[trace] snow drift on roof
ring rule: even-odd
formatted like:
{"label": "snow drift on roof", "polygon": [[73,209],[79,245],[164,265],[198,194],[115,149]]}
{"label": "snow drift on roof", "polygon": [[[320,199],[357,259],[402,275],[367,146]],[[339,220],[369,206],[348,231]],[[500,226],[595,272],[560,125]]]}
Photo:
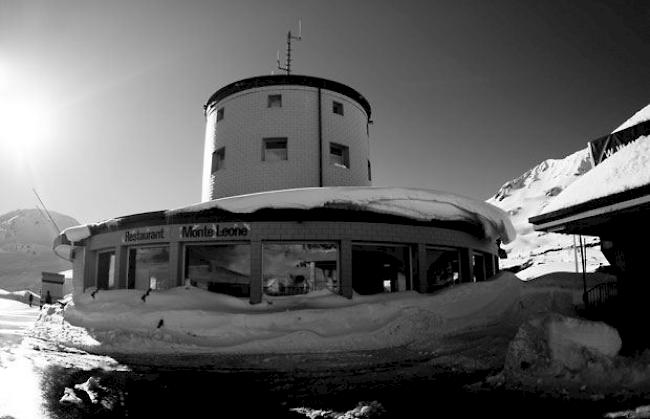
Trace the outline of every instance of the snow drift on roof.
{"label": "snow drift on roof", "polygon": [[546,213],[556,211],[599,198],[650,184],[650,136],[643,136],[624,146],[614,154],[570,185],[545,208]]}
{"label": "snow drift on roof", "polygon": [[500,238],[505,243],[512,241],[517,235],[507,214],[499,208],[484,202],[449,193],[423,189],[387,187],[323,187],[280,190],[223,198],[167,211],[167,215],[192,212],[198,212],[213,209],[220,209],[234,213],[251,213],[264,208],[283,209],[310,209],[324,207],[352,207],[362,210],[405,217],[420,221],[438,220],[443,221],[468,221],[482,226],[485,236],[494,239]]}
{"label": "snow drift on roof", "polygon": [[640,110],[625,122],[613,131],[613,133],[633,126],[642,122],[650,120],[650,104]]}

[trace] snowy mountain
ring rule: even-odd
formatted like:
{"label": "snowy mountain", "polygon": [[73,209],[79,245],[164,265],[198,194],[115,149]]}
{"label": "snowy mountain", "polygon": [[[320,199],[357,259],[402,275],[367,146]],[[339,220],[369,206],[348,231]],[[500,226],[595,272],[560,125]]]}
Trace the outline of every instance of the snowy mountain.
{"label": "snowy mountain", "polygon": [[[531,259],[536,263],[563,265],[566,269],[574,263],[573,244],[573,236],[561,234],[538,232],[534,231],[528,219],[543,212],[556,196],[591,169],[591,162],[588,149],[585,148],[561,159],[549,159],[542,162],[515,179],[506,182],[488,202],[508,212],[518,235],[515,241],[505,246],[509,258],[501,262],[503,267],[521,264]],[[598,249],[599,238],[595,237],[587,237],[587,243],[592,247],[588,249],[588,262],[592,268],[601,264],[608,264]],[[650,104],[637,112],[629,119],[614,130],[614,132],[624,129],[650,119]]]}
{"label": "snowy mountain", "polygon": [[544,209],[558,194],[582,175],[591,169],[591,164],[588,149],[584,148],[562,159],[548,159],[542,162],[515,179],[505,183],[494,196],[487,201],[507,212],[510,216],[518,235],[514,242],[504,246],[508,252],[510,260],[504,261],[508,265],[516,260],[524,259],[556,249],[560,249],[573,246],[572,236],[534,231],[527,219],[544,211]]}
{"label": "snowy mountain", "polygon": [[[46,271],[57,272],[70,269],[70,264],[59,258],[52,251],[52,241],[58,233],[46,215],[38,209],[21,209],[12,211],[0,216],[0,289],[15,290],[30,289],[37,292],[40,290],[40,284],[41,272]],[[60,230],[79,224],[74,218],[51,211],[52,217]]]}

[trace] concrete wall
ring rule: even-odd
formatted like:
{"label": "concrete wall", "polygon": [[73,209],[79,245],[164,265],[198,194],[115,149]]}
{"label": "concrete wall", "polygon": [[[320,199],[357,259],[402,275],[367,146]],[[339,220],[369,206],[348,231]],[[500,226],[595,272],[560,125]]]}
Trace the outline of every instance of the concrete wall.
{"label": "concrete wall", "polygon": [[[250,89],[228,96],[207,110],[206,119],[202,200],[208,200],[223,197],[263,191],[292,188],[320,186],[319,145],[319,109],[322,138],[323,186],[370,186],[367,174],[367,167],[369,156],[369,137],[367,129],[367,115],[361,106],[346,96],[327,90],[321,90],[319,107],[319,89],[305,86],[281,85]],[[262,160],[262,138],[283,137],[287,138],[288,160],[270,162]],[[330,141],[349,147],[350,169],[334,166],[329,163]],[[212,174],[212,152],[225,146],[224,167]],[[282,94],[282,107],[268,107],[268,95]],[[332,101],[343,103],[344,115],[334,114],[332,108]],[[224,118],[218,122],[216,116],[220,108],[224,108]]]}

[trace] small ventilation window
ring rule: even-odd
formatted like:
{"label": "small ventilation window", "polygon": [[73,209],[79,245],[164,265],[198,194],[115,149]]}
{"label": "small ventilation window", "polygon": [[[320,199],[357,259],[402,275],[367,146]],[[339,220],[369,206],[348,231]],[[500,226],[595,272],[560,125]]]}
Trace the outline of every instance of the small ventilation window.
{"label": "small ventilation window", "polygon": [[333,113],[341,115],[344,115],[344,109],[343,104],[339,102],[333,101]]}
{"label": "small ventilation window", "polygon": [[268,95],[268,107],[271,108],[278,107],[282,107],[282,95],[277,94],[275,95]]}
{"label": "small ventilation window", "polygon": [[339,144],[334,143],[330,143],[330,164],[336,166],[345,168],[349,168],[349,147]]}
{"label": "small ventilation window", "polygon": [[224,168],[225,156],[225,147],[222,147],[212,153],[212,173],[214,173],[219,170]]}
{"label": "small ventilation window", "polygon": [[287,142],[287,138],[283,137],[278,138],[264,138],[263,140],[262,161],[275,161],[288,160]]}
{"label": "small ventilation window", "polygon": [[221,121],[224,117],[224,108],[222,107],[217,110],[217,121]]}

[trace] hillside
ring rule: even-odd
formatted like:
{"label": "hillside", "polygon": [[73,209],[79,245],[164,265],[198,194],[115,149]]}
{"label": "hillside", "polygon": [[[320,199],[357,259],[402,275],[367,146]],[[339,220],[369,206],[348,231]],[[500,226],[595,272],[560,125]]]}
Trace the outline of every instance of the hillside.
{"label": "hillside", "polygon": [[[561,159],[547,159],[513,180],[506,182],[488,202],[508,212],[518,235],[515,241],[505,246],[509,258],[501,261],[502,267],[518,265],[532,259],[536,264],[553,265],[561,269],[569,267],[574,263],[573,236],[553,233],[536,232],[528,221],[530,217],[543,213],[547,207],[561,192],[592,168],[588,149],[585,148]],[[587,252],[588,262],[592,269],[601,264],[608,264],[599,250],[599,239],[595,237],[585,237],[589,247]],[[637,112],[617,128],[614,132],[637,124],[650,118],[650,104]]]}
{"label": "hillside", "polygon": [[[20,209],[0,216],[0,288],[10,291],[28,289],[39,293],[41,272],[46,271],[56,272],[71,269],[71,264],[57,257],[52,251],[52,242],[58,232],[43,212],[37,209]],[[50,213],[60,229],[64,229],[79,224],[74,218],[54,212]]]}

